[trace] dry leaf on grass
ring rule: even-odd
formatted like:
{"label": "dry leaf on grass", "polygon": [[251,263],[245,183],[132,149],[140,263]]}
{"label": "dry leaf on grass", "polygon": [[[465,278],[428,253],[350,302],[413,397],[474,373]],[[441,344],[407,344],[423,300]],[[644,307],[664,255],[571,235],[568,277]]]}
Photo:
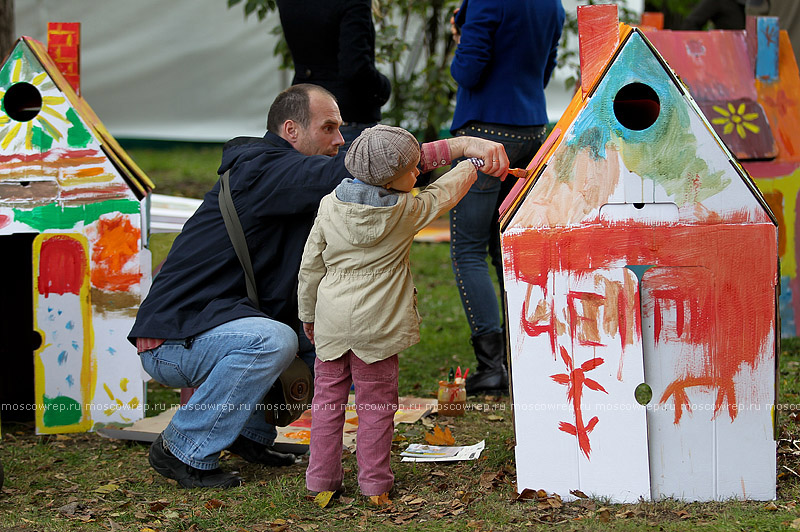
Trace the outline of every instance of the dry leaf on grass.
{"label": "dry leaf on grass", "polygon": [[426,442],[431,445],[446,446],[450,446],[455,444],[455,440],[451,433],[449,427],[445,427],[444,432],[437,423],[432,433],[426,433],[425,438]]}
{"label": "dry leaf on grass", "polygon": [[205,508],[210,510],[215,509],[217,509],[225,506],[224,502],[218,499],[210,499],[204,504]]}
{"label": "dry leaf on grass", "polygon": [[330,503],[333,497],[335,491],[322,491],[317,494],[314,498],[315,503],[322,508],[326,508]]}
{"label": "dry leaf on grass", "polygon": [[380,507],[385,506],[392,505],[393,503],[389,498],[388,493],[384,493],[376,496],[370,496],[369,498],[370,504]]}

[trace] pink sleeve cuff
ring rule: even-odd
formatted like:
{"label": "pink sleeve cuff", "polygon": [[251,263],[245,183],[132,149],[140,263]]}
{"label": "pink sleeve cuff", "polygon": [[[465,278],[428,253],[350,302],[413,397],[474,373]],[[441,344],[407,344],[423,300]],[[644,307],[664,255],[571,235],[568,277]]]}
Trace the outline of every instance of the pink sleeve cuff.
{"label": "pink sleeve cuff", "polygon": [[451,162],[449,147],[446,140],[439,140],[422,144],[421,149],[420,165],[422,173],[448,166]]}

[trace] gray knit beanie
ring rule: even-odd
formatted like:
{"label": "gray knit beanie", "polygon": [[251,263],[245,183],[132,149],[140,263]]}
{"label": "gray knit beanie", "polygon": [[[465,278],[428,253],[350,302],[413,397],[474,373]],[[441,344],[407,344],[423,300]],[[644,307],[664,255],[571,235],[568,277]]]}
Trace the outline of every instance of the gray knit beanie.
{"label": "gray knit beanie", "polygon": [[371,185],[382,186],[389,183],[398,177],[411,170],[418,164],[420,155],[419,143],[413,135],[402,128],[383,125],[377,125],[366,129],[353,141],[345,156],[344,163],[347,170],[357,179]]}

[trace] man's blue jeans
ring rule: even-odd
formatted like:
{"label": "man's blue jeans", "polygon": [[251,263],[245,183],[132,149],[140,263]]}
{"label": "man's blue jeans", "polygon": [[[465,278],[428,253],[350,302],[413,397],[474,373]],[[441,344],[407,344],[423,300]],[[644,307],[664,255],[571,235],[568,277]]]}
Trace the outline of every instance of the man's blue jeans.
{"label": "man's blue jeans", "polygon": [[[502,182],[496,177],[479,172],[477,179],[465,196],[450,212],[451,254],[452,267],[472,337],[503,331],[499,304],[486,259],[488,252],[502,293],[503,289],[503,268],[499,234],[499,220],[498,209],[517,180],[509,177]],[[457,136],[468,135],[492,140],[504,144],[511,167],[526,167],[544,140],[545,126],[535,126],[522,128],[473,122],[456,132]],[[452,163],[454,167],[460,159]]]}
{"label": "man's blue jeans", "polygon": [[227,448],[240,434],[261,444],[272,445],[277,434],[274,426],[266,423],[263,409],[258,406],[276,379],[290,364],[298,351],[298,337],[291,327],[268,318],[252,317],[231,321],[186,340],[168,340],[157,348],[140,354],[143,368],[157,381],[170,387],[198,387],[187,403],[176,411],[170,423],[163,433],[163,438],[170,451],[183,462],[198,469],[207,470],[218,468],[219,452]]}

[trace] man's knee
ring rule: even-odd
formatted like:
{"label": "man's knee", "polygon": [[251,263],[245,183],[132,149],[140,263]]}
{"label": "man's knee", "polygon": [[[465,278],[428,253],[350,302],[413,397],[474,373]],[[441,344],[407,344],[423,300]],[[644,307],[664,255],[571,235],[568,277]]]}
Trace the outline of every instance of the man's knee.
{"label": "man's knee", "polygon": [[261,348],[265,352],[269,353],[273,356],[278,356],[285,360],[287,366],[298,352],[298,342],[297,333],[289,326],[273,320],[265,319],[259,332],[261,339]]}

